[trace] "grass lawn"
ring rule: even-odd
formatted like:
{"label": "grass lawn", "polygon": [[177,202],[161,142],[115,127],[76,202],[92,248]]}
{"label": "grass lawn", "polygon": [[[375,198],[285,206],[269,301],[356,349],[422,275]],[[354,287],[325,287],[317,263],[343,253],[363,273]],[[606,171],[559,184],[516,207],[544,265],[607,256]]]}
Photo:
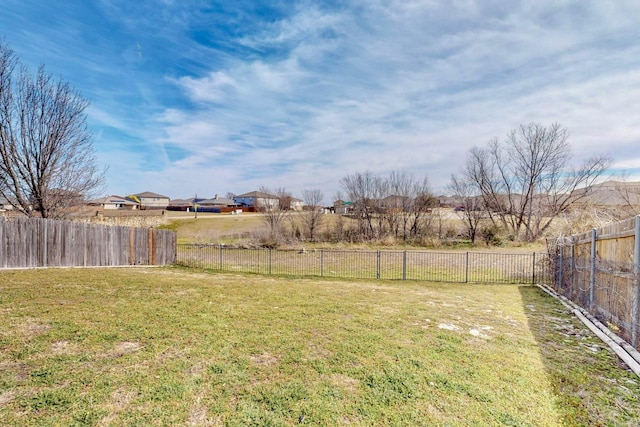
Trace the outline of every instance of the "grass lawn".
{"label": "grass lawn", "polygon": [[535,287],[510,285],[468,285],[409,282],[303,279],[208,273],[178,268],[0,271],[0,426],[46,426],[250,425],[424,425],[473,426],[640,425],[640,379],[620,365],[616,357],[562,306]]}
{"label": "grass lawn", "polygon": [[169,229],[177,233],[178,243],[230,243],[247,239],[250,235],[265,227],[261,215],[249,213],[238,215],[205,213],[200,215],[197,219],[193,217],[193,214],[169,212],[169,222],[159,228]]}

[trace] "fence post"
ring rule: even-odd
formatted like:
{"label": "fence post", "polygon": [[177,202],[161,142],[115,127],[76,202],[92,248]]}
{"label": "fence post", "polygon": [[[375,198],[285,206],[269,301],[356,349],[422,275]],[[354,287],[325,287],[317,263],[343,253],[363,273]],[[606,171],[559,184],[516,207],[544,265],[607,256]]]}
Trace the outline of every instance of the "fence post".
{"label": "fence post", "polygon": [[634,270],[632,311],[632,345],[638,347],[639,332],[638,329],[638,320],[640,307],[640,215],[637,215],[635,219],[634,263],[633,272]]}
{"label": "fence post", "polygon": [[591,245],[590,268],[590,279],[589,302],[589,308],[592,312],[594,304],[594,297],[596,277],[596,248],[597,234],[597,230],[592,228]]}
{"label": "fence post", "polygon": [[135,265],[136,261],[135,244],[135,230],[133,227],[129,227],[129,265]]}
{"label": "fence post", "polygon": [[151,228],[147,228],[148,237],[147,241],[148,249],[148,258],[147,265],[157,265],[156,258],[156,236],[155,229]]}
{"label": "fence post", "polygon": [[406,249],[403,253],[403,280],[406,280],[407,266],[407,253]]}
{"label": "fence post", "polygon": [[469,253],[467,250],[465,257],[465,283],[468,283],[469,281]]}
{"label": "fence post", "polygon": [[570,260],[570,278],[569,276],[570,284],[570,290],[572,295],[573,293],[574,286],[575,284],[575,274],[574,276],[576,269],[575,261],[576,263],[575,256],[575,249],[576,239],[574,235],[571,236]]}
{"label": "fence post", "polygon": [[532,285],[536,284],[535,283],[536,273],[536,255],[535,250],[532,254]]}
{"label": "fence post", "polygon": [[272,273],[272,253],[273,249],[271,248],[269,248],[269,275],[273,274]]}
{"label": "fence post", "polygon": [[82,230],[82,234],[83,254],[83,267],[87,267],[87,253],[88,249],[87,232],[87,225],[86,223],[82,223],[83,225]]}
{"label": "fence post", "polygon": [[324,267],[324,251],[322,248],[320,251],[320,276],[323,277]]}
{"label": "fence post", "polygon": [[377,252],[376,250],[376,279],[380,279],[380,268],[381,270],[380,262],[381,254],[379,249]]}
{"label": "fence post", "polygon": [[46,218],[44,221],[44,225],[43,252],[43,267],[47,268],[48,264],[48,222],[49,222]]}
{"label": "fence post", "polygon": [[561,292],[561,291],[563,287],[563,257],[564,247],[560,244],[559,249],[557,255],[556,254],[557,258],[556,288],[557,291]]}

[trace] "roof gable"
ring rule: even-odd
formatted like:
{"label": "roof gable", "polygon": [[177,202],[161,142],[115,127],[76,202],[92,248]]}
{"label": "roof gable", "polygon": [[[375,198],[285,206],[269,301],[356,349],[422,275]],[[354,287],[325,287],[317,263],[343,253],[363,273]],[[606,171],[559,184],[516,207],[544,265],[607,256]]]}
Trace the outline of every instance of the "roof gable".
{"label": "roof gable", "polygon": [[255,198],[272,199],[278,199],[278,197],[277,196],[262,192],[258,191],[254,191],[240,195],[236,195],[235,198],[247,198],[251,197]]}
{"label": "roof gable", "polygon": [[138,205],[138,203],[130,199],[120,196],[113,195],[107,196],[99,199],[93,200],[86,202],[89,204],[111,204],[134,205]]}
{"label": "roof gable", "polygon": [[133,194],[139,198],[164,198],[169,199],[169,197],[167,196],[161,195],[157,193],[150,192],[146,191],[148,192],[144,192],[135,194]]}

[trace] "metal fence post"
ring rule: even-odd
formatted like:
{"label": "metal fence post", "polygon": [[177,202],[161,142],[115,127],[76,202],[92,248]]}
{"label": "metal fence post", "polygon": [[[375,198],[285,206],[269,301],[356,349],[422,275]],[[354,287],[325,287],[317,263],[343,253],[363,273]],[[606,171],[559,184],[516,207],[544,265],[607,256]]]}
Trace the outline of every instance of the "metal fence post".
{"label": "metal fence post", "polygon": [[591,246],[590,269],[590,279],[589,302],[589,309],[593,311],[594,302],[594,298],[596,277],[596,247],[597,235],[597,231],[594,227],[592,230]]}
{"label": "metal fence post", "polygon": [[220,270],[223,270],[223,251],[224,247],[221,243],[219,246],[219,266]]}
{"label": "metal fence post", "polygon": [[407,266],[407,253],[406,249],[403,253],[403,280],[406,280]]}
{"label": "metal fence post", "polygon": [[536,274],[536,255],[534,251],[532,254],[532,284],[535,284]]}
{"label": "metal fence post", "polygon": [[465,283],[468,283],[469,281],[469,253],[467,250],[465,257]]}
{"label": "metal fence post", "polygon": [[633,272],[634,270],[632,312],[632,329],[631,333],[632,337],[632,345],[638,348],[638,335],[640,331],[638,331],[639,326],[638,321],[640,307],[640,214],[635,219],[634,263]]}
{"label": "metal fence post", "polygon": [[381,265],[380,267],[381,259],[381,253],[379,249],[376,253],[376,278],[379,279],[380,279],[380,273]]}
{"label": "metal fence post", "polygon": [[563,256],[564,248],[563,246],[559,246],[559,248],[557,256],[557,264],[556,269],[557,267],[556,278],[556,290],[561,291],[563,287]]}
{"label": "metal fence post", "polygon": [[575,250],[576,238],[572,235],[571,239],[570,256],[570,274],[569,278],[570,282],[570,288],[572,294],[575,284],[575,273],[576,269]]}
{"label": "metal fence post", "polygon": [[272,273],[272,253],[273,249],[271,248],[269,248],[269,273],[267,274],[271,275]]}

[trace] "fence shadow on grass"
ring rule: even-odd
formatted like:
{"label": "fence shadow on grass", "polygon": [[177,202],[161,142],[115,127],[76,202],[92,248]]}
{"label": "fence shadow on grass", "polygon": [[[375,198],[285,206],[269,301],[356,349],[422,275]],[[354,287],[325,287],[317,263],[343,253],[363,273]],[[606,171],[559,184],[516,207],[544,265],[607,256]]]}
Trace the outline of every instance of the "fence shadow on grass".
{"label": "fence shadow on grass", "polygon": [[565,425],[640,425],[640,414],[637,410],[637,397],[640,393],[640,382],[637,377],[619,358],[564,306],[535,286],[519,286],[524,311],[527,317],[528,327],[534,338],[549,381],[557,396],[557,409]]}

